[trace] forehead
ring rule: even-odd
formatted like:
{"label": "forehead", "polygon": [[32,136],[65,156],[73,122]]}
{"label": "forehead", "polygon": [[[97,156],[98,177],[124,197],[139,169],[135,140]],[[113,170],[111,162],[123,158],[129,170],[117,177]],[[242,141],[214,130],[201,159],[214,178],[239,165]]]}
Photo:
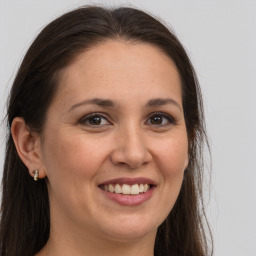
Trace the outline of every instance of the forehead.
{"label": "forehead", "polygon": [[[181,87],[180,78],[176,67],[172,60],[156,46],[145,43],[133,43],[122,41],[109,40],[93,47],[83,52],[63,71],[60,79],[59,90],[58,94],[60,99],[63,97],[82,96],[86,91],[86,95],[98,97],[102,96],[110,96],[114,97],[113,92],[121,98],[127,94],[127,90],[131,88],[130,93],[140,90],[157,94],[161,89],[167,93],[175,92],[181,94]],[[89,95],[91,94],[99,94],[97,95]]]}
{"label": "forehead", "polygon": [[[121,68],[125,66],[128,67],[131,65],[135,68],[150,68],[148,67],[154,68],[159,67],[159,64],[169,65],[169,68],[176,69],[176,67],[171,58],[158,47],[154,45],[148,43],[138,42],[120,41],[116,40],[107,40],[107,41],[97,44],[89,49],[87,49],[76,57],[72,64],[68,66],[65,70],[66,72],[73,71],[79,67],[83,66],[86,64],[90,64],[90,68],[98,68],[107,62],[112,65],[103,66],[106,68],[109,67]],[[164,68],[162,65],[162,69]]]}

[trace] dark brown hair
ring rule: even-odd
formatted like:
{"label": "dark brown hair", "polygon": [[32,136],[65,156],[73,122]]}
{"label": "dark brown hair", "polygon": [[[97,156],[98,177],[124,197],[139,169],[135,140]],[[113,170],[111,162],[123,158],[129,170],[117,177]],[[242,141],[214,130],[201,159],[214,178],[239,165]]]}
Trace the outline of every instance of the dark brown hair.
{"label": "dark brown hair", "polygon": [[28,170],[18,156],[11,134],[10,130],[13,119],[18,116],[23,118],[30,129],[40,134],[44,125],[47,110],[53,99],[58,85],[58,80],[61,75],[61,71],[67,66],[83,51],[99,43],[109,39],[149,43],[158,47],[174,61],[181,77],[183,106],[189,142],[189,165],[184,175],[184,179],[180,193],[174,207],[166,219],[158,229],[155,245],[155,256],[201,256],[210,255],[210,251],[207,246],[207,242],[204,224],[205,216],[202,195],[202,171],[203,167],[202,148],[207,140],[205,132],[204,118],[201,93],[194,70],[184,49],[174,34],[156,19],[140,10],[129,8],[106,9],[101,7],[88,6],[79,8],[63,15],[55,20],[45,27],[35,40],[26,54],[17,74],[10,93],[7,116],[8,134],[2,186],[2,197],[0,235],[0,255],[5,256],[32,256],[40,250],[47,242],[50,230],[49,201],[45,178],[35,183],[29,174]]}

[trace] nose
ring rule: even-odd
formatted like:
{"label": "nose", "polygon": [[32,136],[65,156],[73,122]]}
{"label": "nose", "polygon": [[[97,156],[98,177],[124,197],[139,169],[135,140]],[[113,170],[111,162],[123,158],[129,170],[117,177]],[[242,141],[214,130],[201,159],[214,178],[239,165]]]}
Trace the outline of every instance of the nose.
{"label": "nose", "polygon": [[126,167],[130,169],[136,169],[148,163],[152,160],[152,156],[147,146],[147,141],[141,129],[137,128],[129,128],[122,130],[120,129],[118,133],[115,137],[115,142],[113,143],[114,149],[111,154],[111,160],[113,164]]}

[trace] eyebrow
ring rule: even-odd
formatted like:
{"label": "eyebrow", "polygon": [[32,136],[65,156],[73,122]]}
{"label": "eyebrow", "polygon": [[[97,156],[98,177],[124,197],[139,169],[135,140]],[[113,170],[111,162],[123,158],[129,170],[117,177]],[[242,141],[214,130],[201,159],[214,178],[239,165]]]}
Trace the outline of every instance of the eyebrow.
{"label": "eyebrow", "polygon": [[74,109],[75,108],[85,105],[95,105],[103,107],[114,107],[118,104],[115,104],[112,100],[96,98],[91,99],[85,100],[79,103],[75,104],[70,107],[68,111],[70,111]]}
{"label": "eyebrow", "polygon": [[163,106],[169,104],[175,105],[181,112],[182,110],[182,109],[178,102],[177,102],[173,99],[169,98],[163,99],[165,98],[155,98],[157,99],[152,99],[147,102],[146,106],[148,107]]}
{"label": "eyebrow", "polygon": [[[108,107],[112,108],[117,107],[118,104],[113,101],[108,99],[94,98],[92,99],[88,99],[73,105],[69,108],[68,112],[71,111],[76,108],[85,105],[95,105],[103,107]],[[169,104],[176,106],[181,112],[182,110],[182,109],[178,102],[170,98],[157,98],[149,100],[146,104],[146,107],[150,107],[163,106]]]}

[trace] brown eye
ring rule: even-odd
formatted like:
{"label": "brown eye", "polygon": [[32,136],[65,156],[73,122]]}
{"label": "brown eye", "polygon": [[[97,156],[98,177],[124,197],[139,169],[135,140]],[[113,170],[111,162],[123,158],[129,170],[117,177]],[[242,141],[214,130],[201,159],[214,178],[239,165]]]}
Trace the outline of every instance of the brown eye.
{"label": "brown eye", "polygon": [[174,124],[176,123],[174,119],[174,118],[169,115],[162,113],[156,113],[152,115],[151,116],[146,123],[149,125],[158,126],[162,126]]}
{"label": "brown eye", "polygon": [[94,117],[90,117],[88,120],[91,125],[100,125],[101,123],[101,117],[99,116],[92,116]]}
{"label": "brown eye", "polygon": [[96,126],[100,127],[105,125],[109,125],[110,124],[106,117],[102,116],[104,115],[96,114],[90,114],[92,115],[88,115],[84,117],[80,120],[80,124],[84,125],[85,126],[89,126],[93,127],[91,126],[98,127]]}
{"label": "brown eye", "polygon": [[160,116],[155,116],[151,118],[151,123],[154,125],[161,125],[163,121],[163,118]]}

